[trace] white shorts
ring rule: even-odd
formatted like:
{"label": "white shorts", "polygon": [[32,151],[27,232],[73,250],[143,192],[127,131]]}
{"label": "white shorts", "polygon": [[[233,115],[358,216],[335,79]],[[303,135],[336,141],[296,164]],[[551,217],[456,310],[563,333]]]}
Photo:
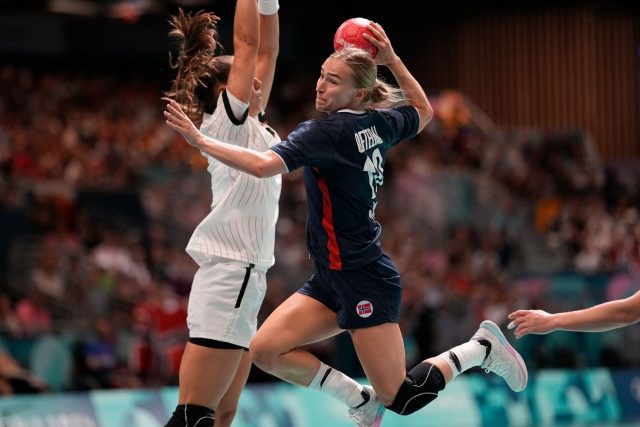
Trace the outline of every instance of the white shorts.
{"label": "white shorts", "polygon": [[266,292],[266,271],[256,268],[245,262],[230,260],[218,260],[202,265],[196,272],[189,297],[187,322],[190,338],[204,338],[233,344],[247,348],[257,329],[257,316]]}

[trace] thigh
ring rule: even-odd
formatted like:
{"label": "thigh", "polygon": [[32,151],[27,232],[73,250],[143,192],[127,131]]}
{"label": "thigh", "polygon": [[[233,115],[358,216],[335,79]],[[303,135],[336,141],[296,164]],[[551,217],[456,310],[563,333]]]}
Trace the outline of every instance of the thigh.
{"label": "thigh", "polygon": [[225,349],[204,347],[188,342],[181,361],[179,383],[179,403],[197,404],[211,408],[215,408],[232,383],[244,352],[248,353],[241,349]]}
{"label": "thigh", "polygon": [[406,375],[406,363],[403,338],[398,323],[387,323],[371,327],[351,330],[350,331],[356,352],[366,375],[382,402],[386,405],[391,404]]}
{"label": "thigh", "polygon": [[282,353],[298,347],[320,341],[338,334],[343,331],[337,324],[336,313],[318,301],[308,296],[298,293],[294,293],[272,312],[260,327],[252,344],[278,349]]}

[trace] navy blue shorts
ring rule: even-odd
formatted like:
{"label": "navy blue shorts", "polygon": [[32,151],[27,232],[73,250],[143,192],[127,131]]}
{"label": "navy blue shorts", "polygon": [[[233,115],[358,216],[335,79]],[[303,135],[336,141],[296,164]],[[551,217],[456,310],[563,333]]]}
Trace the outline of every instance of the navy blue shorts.
{"label": "navy blue shorts", "polygon": [[316,262],[314,274],[298,292],[313,298],[317,300],[336,313],[339,327],[343,329],[356,329],[369,327],[385,323],[398,323],[402,289],[402,282],[397,268],[391,259],[384,255],[377,260],[356,269],[339,271],[333,270]]}

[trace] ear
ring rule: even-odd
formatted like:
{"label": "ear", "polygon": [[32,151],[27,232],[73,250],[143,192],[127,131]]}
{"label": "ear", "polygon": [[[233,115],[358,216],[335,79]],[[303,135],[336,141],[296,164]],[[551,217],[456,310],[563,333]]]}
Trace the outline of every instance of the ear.
{"label": "ear", "polygon": [[224,84],[218,84],[214,90],[216,98],[219,97],[223,90],[224,91],[226,89],[226,85]]}
{"label": "ear", "polygon": [[358,89],[357,89],[355,94],[354,97],[356,99],[360,102],[365,98],[367,92],[365,88],[360,88]]}

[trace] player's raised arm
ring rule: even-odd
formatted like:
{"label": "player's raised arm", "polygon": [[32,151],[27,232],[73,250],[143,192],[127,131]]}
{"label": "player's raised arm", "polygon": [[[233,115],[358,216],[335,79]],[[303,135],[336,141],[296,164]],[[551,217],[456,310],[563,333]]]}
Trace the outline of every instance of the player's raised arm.
{"label": "player's raised arm", "polygon": [[229,75],[227,85],[227,90],[239,100],[248,104],[253,90],[256,73],[256,69],[258,50],[260,40],[258,11],[256,0],[238,0],[234,17],[234,34],[233,38],[234,54],[234,58]]}
{"label": "player's raised arm", "polygon": [[387,66],[394,76],[400,88],[403,92],[409,104],[415,107],[420,117],[419,133],[433,117],[433,109],[422,87],[404,64],[399,56],[395,52],[390,41],[383,28],[375,22],[371,22],[369,28],[373,34],[373,36],[366,33],[362,34],[364,38],[372,43],[378,50],[377,54],[374,58],[377,64]]}
{"label": "player's raised arm", "polygon": [[256,75],[257,79],[261,81],[262,98],[261,103],[262,111],[266,110],[272,87],[274,78],[277,58],[279,51],[279,17],[278,15],[279,5],[277,0],[258,0],[258,9],[260,17],[260,41],[258,53]]}

